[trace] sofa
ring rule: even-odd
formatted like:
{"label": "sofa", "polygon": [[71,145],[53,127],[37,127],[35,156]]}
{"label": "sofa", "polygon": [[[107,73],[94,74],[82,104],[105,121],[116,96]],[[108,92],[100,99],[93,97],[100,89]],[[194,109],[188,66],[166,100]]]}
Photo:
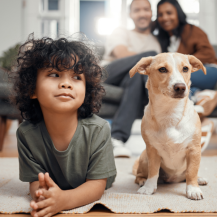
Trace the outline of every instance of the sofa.
{"label": "sofa", "polygon": [[8,77],[7,73],[4,69],[0,67],[0,152],[2,149],[4,140],[6,132],[6,120],[9,119],[17,119],[21,122],[22,119],[20,113],[16,107],[10,103],[9,99],[10,93],[10,91],[12,87],[8,82]]}

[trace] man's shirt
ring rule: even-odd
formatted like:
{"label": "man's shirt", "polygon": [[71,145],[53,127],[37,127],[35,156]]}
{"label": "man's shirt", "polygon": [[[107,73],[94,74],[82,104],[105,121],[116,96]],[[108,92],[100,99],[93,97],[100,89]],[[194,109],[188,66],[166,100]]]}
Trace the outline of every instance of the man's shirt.
{"label": "man's shirt", "polygon": [[113,32],[108,38],[106,43],[105,46],[105,52],[101,65],[104,66],[117,59],[113,55],[112,57],[112,52],[116,46],[121,45],[123,45],[127,47],[129,51],[131,51],[139,54],[143,52],[154,51],[158,53],[161,53],[161,49],[160,45],[155,36],[150,33],[151,34],[142,34],[137,32],[133,30],[129,30],[122,28],[118,28],[113,31]]}

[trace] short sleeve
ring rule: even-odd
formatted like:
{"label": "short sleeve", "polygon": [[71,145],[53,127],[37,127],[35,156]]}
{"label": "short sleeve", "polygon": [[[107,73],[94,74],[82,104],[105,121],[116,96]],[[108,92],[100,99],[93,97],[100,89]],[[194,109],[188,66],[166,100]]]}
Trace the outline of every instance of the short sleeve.
{"label": "short sleeve", "polygon": [[116,170],[113,152],[113,149],[111,141],[111,137],[110,128],[108,124],[109,123],[105,123],[101,130],[99,132],[95,137],[91,145],[91,154],[89,162],[87,174],[86,178],[89,179],[100,179],[107,178],[107,182],[106,189],[110,188],[112,184],[114,181],[116,174]]}
{"label": "short sleeve", "polygon": [[19,177],[21,181],[28,182],[38,181],[38,175],[40,172],[44,173],[46,172],[36,161],[33,156],[30,148],[26,141],[25,137],[21,130],[18,128],[16,135],[17,137],[17,142],[19,157]]}
{"label": "short sleeve", "polygon": [[106,42],[105,49],[105,56],[110,56],[115,47],[119,45],[124,45],[128,47],[127,30],[123,28],[118,28],[113,31],[113,32],[108,38]]}

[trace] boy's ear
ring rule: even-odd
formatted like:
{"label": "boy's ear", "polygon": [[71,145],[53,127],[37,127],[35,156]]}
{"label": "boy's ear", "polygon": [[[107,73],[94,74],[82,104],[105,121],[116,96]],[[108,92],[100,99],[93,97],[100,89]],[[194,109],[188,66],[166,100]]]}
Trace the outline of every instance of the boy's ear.
{"label": "boy's ear", "polygon": [[201,69],[202,69],[202,70],[206,76],[206,69],[201,61],[194,56],[192,55],[187,55],[188,57],[189,63],[191,64],[192,68],[192,73]]}
{"label": "boy's ear", "polygon": [[29,98],[31,99],[36,99],[38,98],[34,95]]}
{"label": "boy's ear", "polygon": [[37,99],[37,97],[35,93],[31,96],[30,95],[30,99]]}
{"label": "boy's ear", "polygon": [[129,75],[130,73],[130,78],[132,78],[136,73],[137,72],[141,74],[145,75],[149,74],[147,72],[147,67],[150,66],[150,65],[152,61],[152,57],[147,57],[143,58],[130,70]]}

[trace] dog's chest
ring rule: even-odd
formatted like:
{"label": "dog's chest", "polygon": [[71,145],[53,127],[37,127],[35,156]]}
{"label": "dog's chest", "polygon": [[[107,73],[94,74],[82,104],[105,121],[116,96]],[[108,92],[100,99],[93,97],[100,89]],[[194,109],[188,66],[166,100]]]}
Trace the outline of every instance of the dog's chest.
{"label": "dog's chest", "polygon": [[[157,150],[162,151],[166,150],[167,151],[178,151],[179,148],[185,148],[192,140],[195,130],[196,118],[194,112],[194,108],[192,102],[188,101],[185,107],[184,101],[180,101],[173,109],[163,106],[158,108],[154,110],[155,112],[155,117],[156,121],[151,120],[150,117],[149,109],[145,110],[145,115],[144,120],[150,120],[148,122],[144,121],[144,125],[141,126],[145,128],[141,130],[146,134],[151,145],[155,146]],[[183,108],[186,108],[185,113]]]}
{"label": "dog's chest", "polygon": [[164,169],[168,176],[167,178],[172,182],[174,181],[183,174],[186,169],[186,150],[187,146],[192,140],[192,136],[193,136],[192,132],[188,131],[188,132],[183,129],[182,130],[174,128],[169,128],[164,130],[163,130],[156,133],[153,138],[149,140],[151,145],[152,145],[157,149],[158,153],[161,157],[161,167]]}
{"label": "dog's chest", "polygon": [[194,130],[191,127],[181,128],[170,127],[170,128],[159,130],[161,131],[154,132],[150,132],[148,137],[151,145],[152,145],[157,149],[160,154],[161,155],[165,155],[169,157],[171,157],[179,153],[183,150],[185,150],[187,146],[192,140],[194,134]]}
{"label": "dog's chest", "polygon": [[164,124],[156,130],[156,128],[146,126],[146,134],[150,145],[154,146],[157,150],[162,159],[162,163],[170,170],[180,174],[185,170],[186,166],[186,149],[188,144],[192,142],[195,131],[195,121],[194,110],[187,115],[183,117],[179,123],[175,125],[168,121],[167,117],[165,117],[165,124]]}
{"label": "dog's chest", "polygon": [[165,147],[167,151],[171,149],[175,149],[176,150],[179,143],[182,146],[180,147],[185,147],[191,142],[195,131],[194,126],[193,126],[189,124],[189,125],[174,127],[170,127],[163,129],[158,130],[160,131],[154,132],[153,133],[153,134],[155,138],[153,142],[153,144],[155,147],[154,143],[156,143],[158,149],[161,149],[161,147]]}

